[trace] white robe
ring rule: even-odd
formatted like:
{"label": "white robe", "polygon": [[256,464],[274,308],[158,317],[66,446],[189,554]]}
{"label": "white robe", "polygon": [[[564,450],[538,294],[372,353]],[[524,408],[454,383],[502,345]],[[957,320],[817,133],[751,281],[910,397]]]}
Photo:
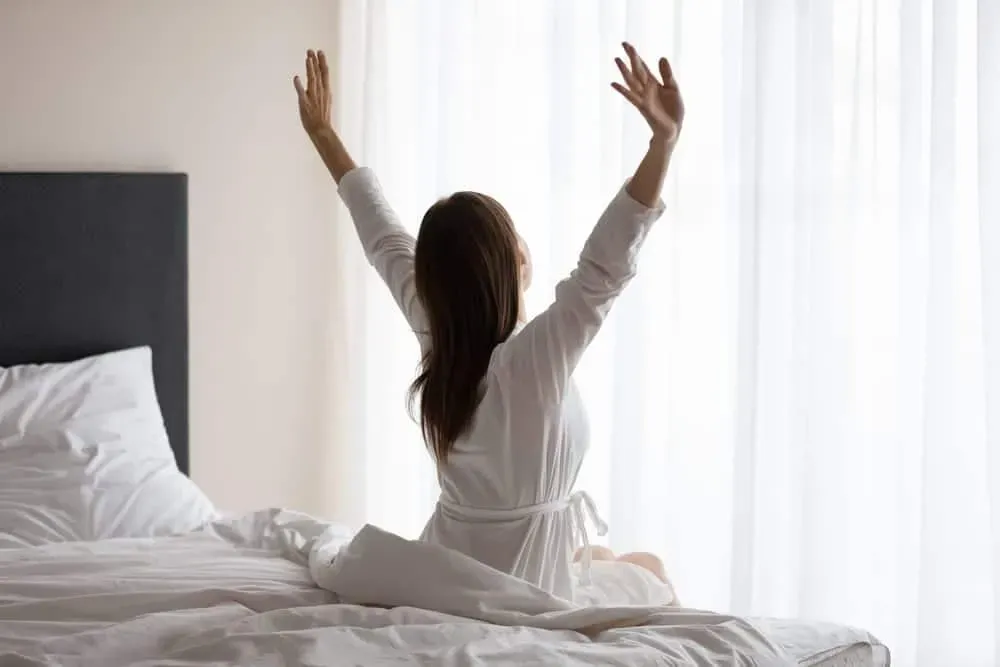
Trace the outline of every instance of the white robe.
{"label": "white robe", "polygon": [[[484,381],[485,391],[470,431],[455,444],[445,464],[437,466],[442,495],[420,539],[459,551],[502,572],[516,576],[562,598],[583,603],[634,604],[665,604],[672,601],[672,591],[643,568],[617,562],[571,563],[575,548],[589,544],[588,523],[593,523],[602,535],[605,529],[588,494],[572,490],[590,440],[585,407],[571,377],[585,349],[598,332],[613,303],[635,273],[637,253],[647,233],[664,209],[661,201],[653,210],[633,200],[623,188],[613,198],[586,242],[575,270],[557,286],[554,302],[495,349]],[[357,168],[340,179],[339,192],[350,212],[368,260],[383,279],[424,349],[428,344],[426,320],[415,290],[413,261],[415,240],[399,223],[371,169]]]}

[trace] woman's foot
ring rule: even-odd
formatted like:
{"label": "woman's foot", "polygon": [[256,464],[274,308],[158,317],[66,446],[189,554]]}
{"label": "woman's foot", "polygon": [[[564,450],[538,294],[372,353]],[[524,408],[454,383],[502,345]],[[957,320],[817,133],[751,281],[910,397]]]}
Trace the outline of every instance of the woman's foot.
{"label": "woman's foot", "polygon": [[574,554],[573,561],[577,562],[583,559],[585,553],[589,549],[591,561],[616,561],[630,563],[650,571],[662,581],[668,583],[663,563],[656,555],[646,552],[632,552],[617,557],[611,549],[602,546],[580,547]]}
{"label": "woman's foot", "polygon": [[582,560],[587,550],[589,550],[591,560],[598,560],[611,561],[616,560],[614,552],[606,547],[600,546],[593,546],[589,547],[582,547],[577,550],[574,555],[573,560],[575,562]]}
{"label": "woman's foot", "polygon": [[651,572],[665,584],[669,584],[663,563],[656,555],[646,552],[634,552],[625,554],[616,559],[617,561],[630,563],[643,568]]}
{"label": "woman's foot", "polygon": [[632,564],[642,568],[650,572],[670,589],[673,600],[669,604],[673,606],[681,606],[680,602],[676,597],[675,589],[666,574],[665,567],[661,559],[652,553],[644,552],[633,552],[616,557],[613,551],[606,547],[600,546],[592,546],[588,548],[582,547],[575,552],[573,560],[579,562],[589,548],[591,561],[614,561]]}

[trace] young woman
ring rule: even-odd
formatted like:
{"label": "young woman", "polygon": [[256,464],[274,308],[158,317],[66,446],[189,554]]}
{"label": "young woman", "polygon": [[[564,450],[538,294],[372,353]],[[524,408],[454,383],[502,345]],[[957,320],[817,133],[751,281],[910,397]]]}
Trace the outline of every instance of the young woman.
{"label": "young woman", "polygon": [[[385,282],[422,347],[422,363],[410,395],[419,400],[421,429],[437,466],[442,495],[420,539],[448,547],[567,599],[586,597],[618,602],[670,602],[662,563],[652,554],[628,554],[619,558],[603,547],[591,547],[587,532],[588,518],[603,536],[605,529],[588,494],[571,492],[588,445],[587,414],[571,377],[584,351],[599,330],[612,305],[636,271],[637,253],[647,233],[664,209],[659,196],[684,117],[683,102],[667,59],[659,60],[659,80],[629,44],[623,44],[628,63],[615,58],[624,82],[611,85],[640,112],[652,131],[648,149],[628,183],[613,198],[585,244],[575,270],[557,286],[554,303],[529,322],[522,297],[531,280],[531,259],[506,210],[494,198],[475,192],[458,192],[432,205],[424,215],[416,240],[401,226],[370,169],[358,167],[331,126],[329,76],[324,53],[307,53],[305,86],[295,77],[301,123],[335,181],[352,217],[367,258]],[[627,582],[639,572],[649,586]],[[587,583],[593,572],[593,585],[577,589],[576,582]]]}

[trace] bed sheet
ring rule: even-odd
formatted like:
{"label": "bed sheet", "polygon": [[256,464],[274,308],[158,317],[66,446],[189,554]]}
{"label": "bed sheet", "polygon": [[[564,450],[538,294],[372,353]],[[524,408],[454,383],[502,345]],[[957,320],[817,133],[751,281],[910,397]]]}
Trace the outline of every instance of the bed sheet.
{"label": "bed sheet", "polygon": [[864,630],[830,623],[800,620],[770,619],[750,619],[752,623],[786,651],[802,667],[890,667],[890,655],[888,649],[875,637]]}
{"label": "bed sheet", "polygon": [[[152,667],[201,667],[239,664],[300,666],[400,664],[454,666],[475,664],[489,666],[538,664],[581,665],[806,665],[772,649],[749,634],[744,642],[726,646],[700,640],[707,635],[693,615],[672,627],[617,627],[588,635],[570,630],[498,625],[414,607],[378,608],[341,602],[334,594],[317,586],[308,566],[309,545],[323,537],[327,543],[348,542],[350,533],[294,514],[273,509],[236,520],[217,522],[201,531],[177,537],[109,540],[0,551],[0,665],[7,667]],[[750,632],[740,624],[720,624],[732,637]]]}

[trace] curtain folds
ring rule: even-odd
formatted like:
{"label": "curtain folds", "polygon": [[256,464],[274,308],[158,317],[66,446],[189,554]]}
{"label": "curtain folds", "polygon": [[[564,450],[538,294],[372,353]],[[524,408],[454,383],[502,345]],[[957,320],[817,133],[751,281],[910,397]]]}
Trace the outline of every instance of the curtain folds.
{"label": "curtain folds", "polygon": [[[578,485],[590,491],[610,523],[610,547],[661,553],[686,603],[745,614],[818,618],[866,627],[891,646],[896,666],[988,666],[1000,657],[1000,1],[980,0],[423,0],[419,3],[343,0],[340,15],[336,116],[346,142],[360,160],[376,169],[395,206],[414,231],[427,205],[457,188],[487,191],[506,205],[533,251],[536,269],[530,308],[544,308],[556,281],[569,271],[596,217],[646,149],[645,125],[610,89],[619,42],[627,38],[649,57],[669,56],[685,96],[689,113],[665,196],[669,208],[644,249],[638,277],[619,303],[577,375],[592,418],[593,446]],[[350,340],[337,380],[351,387],[337,411],[353,444],[336,475],[350,485],[363,518],[410,537],[417,535],[436,497],[435,473],[406,408],[406,389],[418,362],[417,345],[360,252],[346,219],[340,225],[345,335]]]}

